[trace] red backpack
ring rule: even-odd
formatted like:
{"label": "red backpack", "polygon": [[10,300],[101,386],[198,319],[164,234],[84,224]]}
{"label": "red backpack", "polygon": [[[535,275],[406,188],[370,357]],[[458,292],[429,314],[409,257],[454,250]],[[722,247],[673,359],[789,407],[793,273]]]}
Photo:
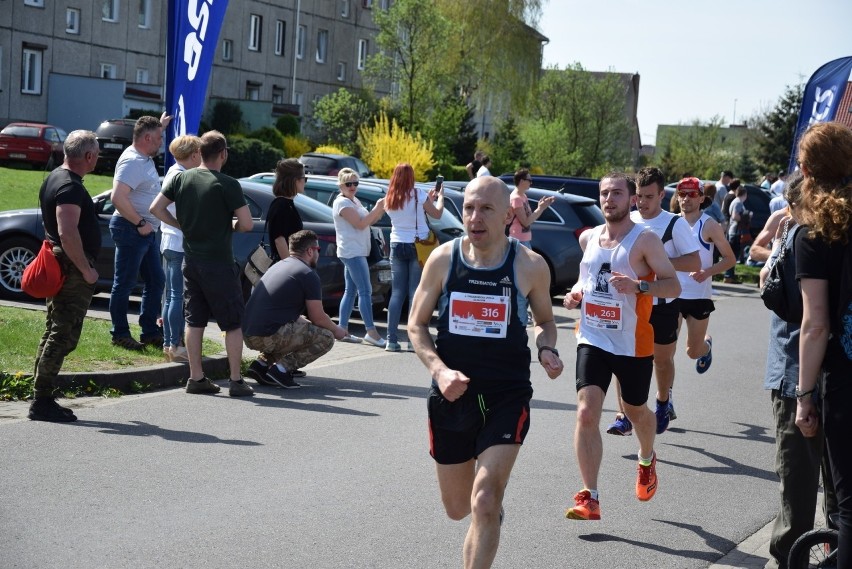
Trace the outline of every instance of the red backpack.
{"label": "red backpack", "polygon": [[57,296],[64,283],[65,277],[57,260],[53,253],[53,245],[48,240],[44,240],[38,255],[28,264],[23,273],[21,286],[23,291],[30,296],[36,298],[45,298]]}

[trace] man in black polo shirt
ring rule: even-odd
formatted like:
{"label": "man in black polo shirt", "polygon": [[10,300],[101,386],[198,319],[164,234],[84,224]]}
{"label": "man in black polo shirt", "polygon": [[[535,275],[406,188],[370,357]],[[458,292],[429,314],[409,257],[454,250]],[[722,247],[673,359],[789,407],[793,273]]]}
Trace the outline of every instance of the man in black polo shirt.
{"label": "man in black polo shirt", "polygon": [[40,190],[41,210],[46,237],[53,245],[53,251],[66,278],[62,288],[56,296],[47,299],[46,328],[38,349],[34,366],[34,399],[29,410],[29,419],[56,422],[72,422],[78,419],[70,409],[60,406],[55,400],[56,379],[66,356],[76,348],[98,276],[94,263],[101,248],[101,236],[97,217],[92,200],[83,184],[83,176],[94,170],[100,150],[95,135],[92,131],[76,130],[67,135],[64,145],[65,158],[62,165],[51,172],[45,180]]}

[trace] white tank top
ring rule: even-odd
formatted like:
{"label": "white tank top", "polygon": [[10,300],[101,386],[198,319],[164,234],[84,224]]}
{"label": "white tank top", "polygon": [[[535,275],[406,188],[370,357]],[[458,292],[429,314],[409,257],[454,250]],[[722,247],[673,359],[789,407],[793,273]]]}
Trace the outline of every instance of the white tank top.
{"label": "white tank top", "polygon": [[[679,298],[686,299],[708,299],[712,298],[712,279],[708,278],[704,282],[700,283],[691,277],[688,272],[678,271],[677,275],[680,282],[682,291]],[[690,226],[693,234],[699,244],[699,254],[702,269],[705,269],[713,265],[713,260],[714,244],[703,241],[702,234],[706,222],[711,219],[706,213],[703,213],[694,224]]]}
{"label": "white tank top", "polygon": [[611,288],[608,281],[612,272],[618,272],[635,279],[654,280],[654,274],[638,276],[629,263],[630,250],[638,237],[645,229],[639,225],[635,225],[619,244],[609,250],[600,246],[600,238],[605,225],[593,228],[580,265],[580,280],[582,284],[583,300],[580,306],[581,315],[577,323],[576,335],[578,344],[592,345],[615,355],[640,357],[653,355],[653,330],[649,322],[654,297],[646,295],[620,293]]}

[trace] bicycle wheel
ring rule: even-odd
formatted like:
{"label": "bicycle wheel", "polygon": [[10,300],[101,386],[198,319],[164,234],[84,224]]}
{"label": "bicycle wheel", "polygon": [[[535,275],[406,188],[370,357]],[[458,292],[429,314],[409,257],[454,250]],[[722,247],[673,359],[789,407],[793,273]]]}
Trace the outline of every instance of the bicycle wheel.
{"label": "bicycle wheel", "polygon": [[838,537],[836,530],[822,528],[810,531],[799,537],[794,543],[790,551],[788,565],[788,569],[798,569],[831,568],[836,567],[836,556]]}

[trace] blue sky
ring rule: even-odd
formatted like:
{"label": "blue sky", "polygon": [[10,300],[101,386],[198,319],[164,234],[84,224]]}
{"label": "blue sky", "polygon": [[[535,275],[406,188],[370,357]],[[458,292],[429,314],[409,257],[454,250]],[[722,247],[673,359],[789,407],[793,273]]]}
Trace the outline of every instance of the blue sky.
{"label": "blue sky", "polygon": [[551,40],[544,48],[544,64],[565,66],[579,61],[588,70],[640,73],[638,119],[643,144],[654,144],[657,125],[687,123],[694,119],[706,120],[716,115],[724,117],[726,125],[732,121],[735,108],[737,123],[775,104],[787,85],[803,82],[822,64],[839,57],[852,55],[852,0],[597,0],[592,2],[573,0],[546,0],[538,29]]}

